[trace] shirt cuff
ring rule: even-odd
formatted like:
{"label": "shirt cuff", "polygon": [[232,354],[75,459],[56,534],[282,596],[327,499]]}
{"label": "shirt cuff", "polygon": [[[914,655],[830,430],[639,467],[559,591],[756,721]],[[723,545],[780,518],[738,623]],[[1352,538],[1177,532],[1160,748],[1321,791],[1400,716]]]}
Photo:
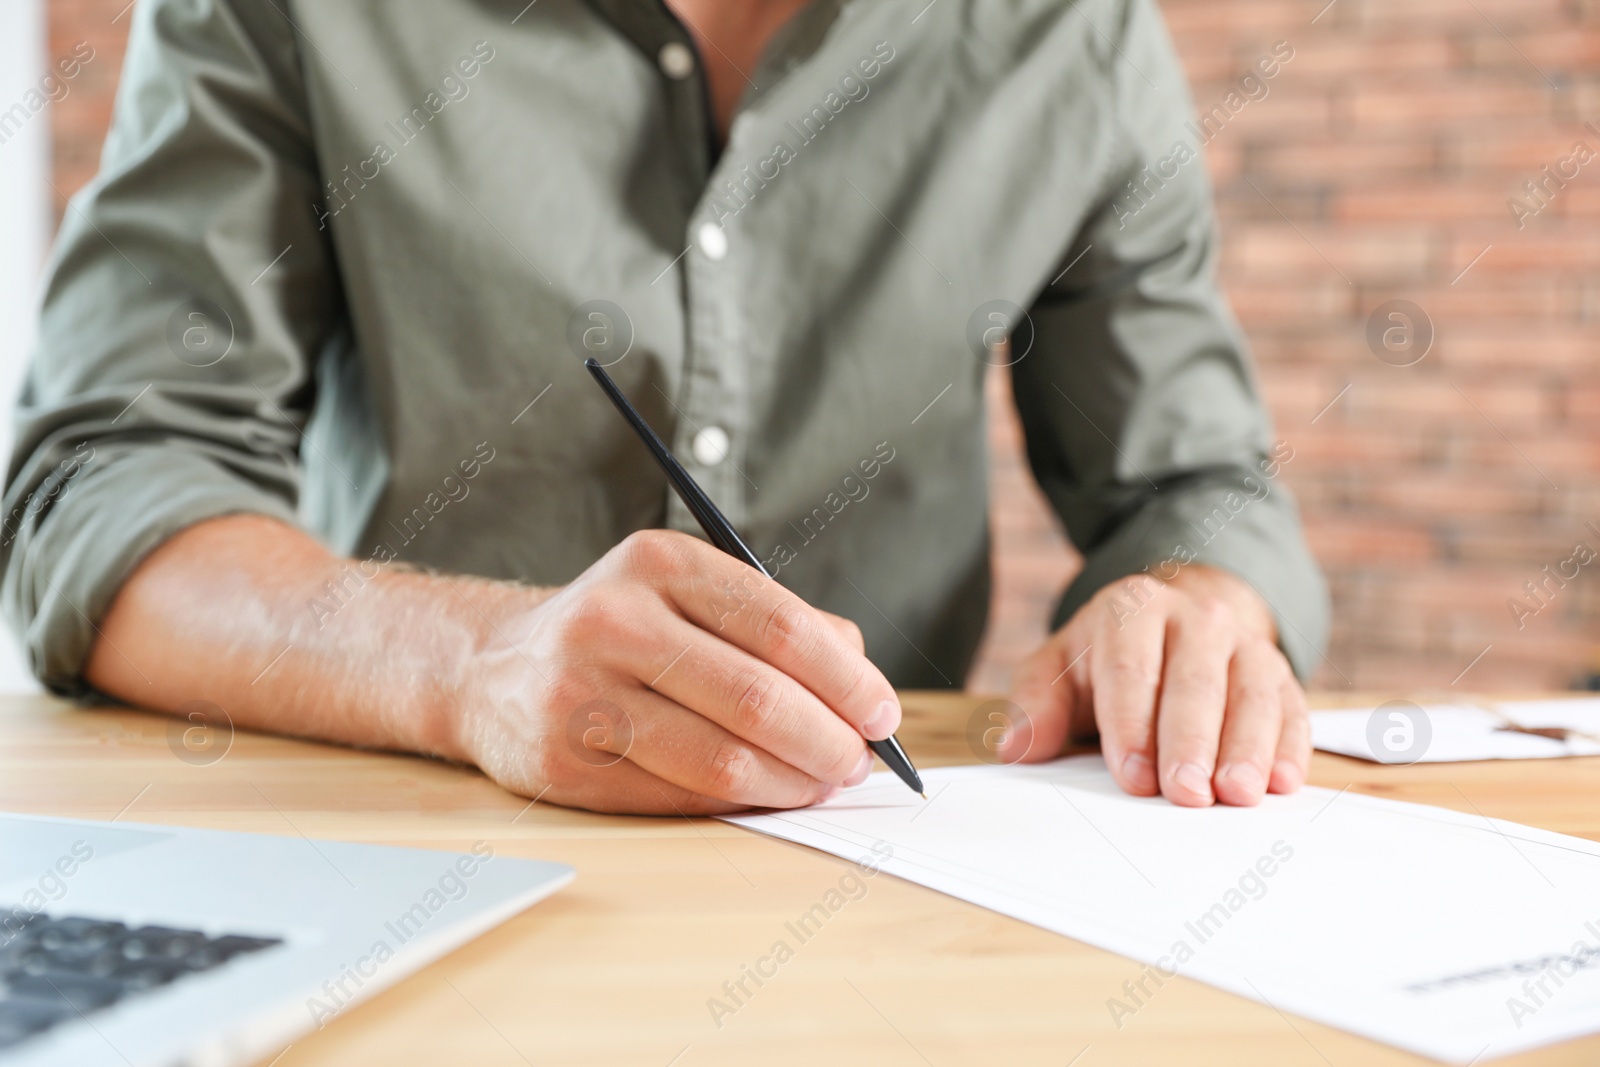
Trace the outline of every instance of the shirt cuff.
{"label": "shirt cuff", "polygon": [[81,698],[93,692],[81,676],[103,617],[126,579],[151,551],[187,526],[226,514],[259,513],[297,525],[292,505],[201,455],[170,448],[133,450],[95,465],[67,483],[40,520],[23,516],[4,569],[3,608],[37,679],[54,693]]}
{"label": "shirt cuff", "polygon": [[1122,578],[1146,571],[1157,578],[1171,579],[1186,566],[1201,564],[1227,570],[1248,583],[1266,601],[1277,623],[1279,645],[1298,678],[1305,682],[1323,656],[1328,634],[1329,604],[1325,581],[1304,544],[1295,504],[1285,490],[1259,477],[1242,473],[1237,477],[1212,477],[1201,484],[1158,493],[1085,556],[1085,565],[1064,594],[1052,626],[1059,628],[1102,587]]}

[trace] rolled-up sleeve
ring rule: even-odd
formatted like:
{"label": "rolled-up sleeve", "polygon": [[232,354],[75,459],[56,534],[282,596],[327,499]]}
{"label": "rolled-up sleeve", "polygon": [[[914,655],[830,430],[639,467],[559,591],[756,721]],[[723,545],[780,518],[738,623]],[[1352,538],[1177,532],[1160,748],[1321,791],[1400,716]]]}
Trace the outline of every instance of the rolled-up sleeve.
{"label": "rolled-up sleeve", "polygon": [[135,6],[125,67],[99,176],[70,203],[47,272],[39,339],[18,405],[16,447],[8,470],[0,551],[4,609],[39,679],[56,692],[77,693],[100,618],[126,578],[147,553],[183,527],[220,514],[256,512],[296,521],[301,430],[312,400],[313,360],[336,328],[340,299],[329,246],[317,219],[318,186],[293,28],[272,4],[207,0],[147,0]]}
{"label": "rolled-up sleeve", "polygon": [[1179,64],[1152,4],[1134,0],[1107,61],[1119,130],[1101,201],[1060,265],[1065,269],[1029,309],[1033,335],[1029,352],[1018,351],[1012,379],[1034,473],[1085,558],[1084,568],[1066,591],[1056,617],[1058,626],[1104,585],[1143,570],[1169,578],[1190,563],[1222,567],[1252,584],[1276,616],[1281,647],[1302,679],[1314,669],[1326,641],[1328,610],[1325,584],[1305,545],[1296,507],[1277,477],[1292,463],[1293,441],[1274,441],[1242,337],[1214,280],[1215,236],[1208,181]]}

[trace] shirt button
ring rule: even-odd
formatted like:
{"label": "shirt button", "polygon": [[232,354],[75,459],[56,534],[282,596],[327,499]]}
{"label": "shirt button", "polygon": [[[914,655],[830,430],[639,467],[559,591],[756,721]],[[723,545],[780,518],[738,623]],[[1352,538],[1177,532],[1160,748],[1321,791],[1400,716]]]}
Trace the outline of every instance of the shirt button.
{"label": "shirt button", "polygon": [[681,80],[688,77],[693,73],[695,66],[694,55],[688,46],[680,42],[674,41],[662,46],[658,53],[658,62],[663,73],[675,80]]}
{"label": "shirt button", "polygon": [[700,430],[692,439],[691,449],[694,459],[703,466],[714,466],[722,462],[729,454],[730,440],[725,430],[715,425]]}
{"label": "shirt button", "polygon": [[719,261],[727,254],[728,242],[725,230],[720,225],[709,221],[701,224],[696,233],[696,241],[703,254],[710,260]]}

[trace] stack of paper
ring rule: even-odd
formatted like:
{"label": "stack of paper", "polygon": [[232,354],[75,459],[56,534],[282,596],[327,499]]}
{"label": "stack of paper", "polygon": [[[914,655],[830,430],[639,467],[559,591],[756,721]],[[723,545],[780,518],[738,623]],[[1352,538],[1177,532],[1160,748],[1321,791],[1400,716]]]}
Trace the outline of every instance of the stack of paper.
{"label": "stack of paper", "polygon": [[1077,757],[1038,766],[940,768],[924,773],[931,800],[926,803],[885,772],[808,810],[731,817],[728,821],[856,861],[1150,965],[1129,964],[1130,985],[1105,989],[1107,1013],[1120,1027],[1160,997],[1160,984],[1179,974],[1434,1058],[1465,1064],[1600,1029],[1600,844],[1472,815],[1311,787],[1291,796],[1268,796],[1259,807],[1190,809],[1121,793],[1098,757]]}
{"label": "stack of paper", "polygon": [[[1573,698],[1522,702],[1500,702],[1487,706],[1442,704],[1423,706],[1395,700],[1377,708],[1311,712],[1312,742],[1317,749],[1378,762],[1396,764],[1600,755],[1600,698]],[[1532,730],[1555,736],[1542,736]]]}

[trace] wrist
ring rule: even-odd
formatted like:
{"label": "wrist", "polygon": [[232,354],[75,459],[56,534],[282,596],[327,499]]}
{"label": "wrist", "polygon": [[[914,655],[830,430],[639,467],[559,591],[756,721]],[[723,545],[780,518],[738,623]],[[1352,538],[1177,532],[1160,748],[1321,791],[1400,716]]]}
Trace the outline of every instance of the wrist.
{"label": "wrist", "polygon": [[[478,763],[481,715],[505,703],[527,704],[537,695],[541,677],[529,646],[539,606],[559,589],[527,586],[512,582],[457,576],[412,573],[394,576],[409,585],[406,599],[424,603],[396,613],[397,639],[415,646],[403,653],[395,675],[405,693],[400,697],[410,733],[404,747],[464,763]],[[417,661],[413,666],[404,662],[413,656]]]}

